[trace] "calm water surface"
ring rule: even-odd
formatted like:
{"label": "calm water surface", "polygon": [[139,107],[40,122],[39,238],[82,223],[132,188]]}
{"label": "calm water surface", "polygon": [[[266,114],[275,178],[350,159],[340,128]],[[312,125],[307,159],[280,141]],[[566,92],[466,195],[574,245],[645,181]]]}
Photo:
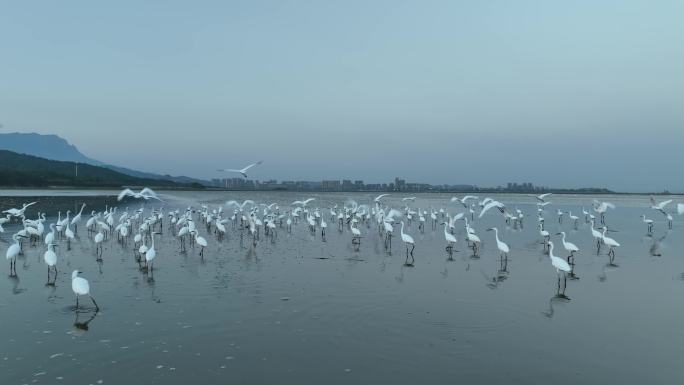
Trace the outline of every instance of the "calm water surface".
{"label": "calm water surface", "polygon": [[[525,213],[524,229],[508,227],[494,210],[472,225],[484,242],[478,259],[464,245],[464,230],[459,223],[455,261],[447,261],[443,230],[427,224],[424,235],[418,231],[416,222],[407,230],[416,239],[415,267],[404,266],[405,255],[397,232],[391,254],[387,253],[374,223],[360,226],[364,236],[358,252],[351,247],[349,228],[341,230],[328,217],[328,206],[341,205],[350,197],[367,204],[370,194],[313,194],[329,226],[325,242],[309,233],[304,221],[289,234],[281,228],[274,243],[264,238],[253,249],[248,241],[241,248],[239,234],[228,223],[229,234],[221,243],[199,226],[210,244],[201,260],[198,247],[182,254],[165,221],[163,233],[157,240],[158,255],[153,279],[139,270],[130,243],[125,248],[113,238],[105,243],[102,263],[96,263],[93,241],[86,236],[84,220],[70,252],[61,240],[56,287],[45,286],[48,271],[42,259],[45,246],[29,247],[17,263],[18,279],[8,277],[9,262],[4,267],[0,281],[0,384],[62,383],[71,384],[186,384],[190,383],[289,384],[455,384],[575,384],[580,383],[667,384],[684,383],[684,304],[681,297],[684,290],[684,225],[679,216],[669,232],[663,216],[649,209],[648,197],[621,196],[601,197],[619,206],[607,214],[607,222],[620,244],[613,265],[604,253],[597,255],[588,225],[582,219],[576,231],[567,218],[559,225],[555,210],[571,210],[581,216],[581,206],[590,207],[590,196],[553,196],[545,213],[547,230],[553,234],[563,229],[581,250],[576,257],[577,280],[568,280],[565,300],[557,297],[556,273],[541,247],[533,198],[513,195],[498,196],[499,200]],[[173,192],[165,194],[167,209],[208,204],[212,209],[230,199],[252,198],[258,202],[278,202],[283,208],[306,194],[278,193]],[[101,310],[75,312],[70,276],[74,268],[82,271]],[[462,211],[463,207],[447,203],[449,195],[419,195],[412,207]],[[512,247],[507,264],[502,266],[490,226],[499,226],[502,239]],[[653,237],[647,235],[639,216],[643,213],[657,221]],[[25,195],[66,195],[66,208],[79,202],[78,193],[33,193]],[[0,235],[0,250],[4,253],[16,224]],[[385,202],[401,209],[400,194],[385,198]],[[48,223],[55,220],[56,210],[48,210]],[[17,192],[2,191],[1,202]],[[140,207],[131,202],[118,209]],[[661,256],[652,256],[654,244]],[[555,254],[566,256],[559,246]]]}

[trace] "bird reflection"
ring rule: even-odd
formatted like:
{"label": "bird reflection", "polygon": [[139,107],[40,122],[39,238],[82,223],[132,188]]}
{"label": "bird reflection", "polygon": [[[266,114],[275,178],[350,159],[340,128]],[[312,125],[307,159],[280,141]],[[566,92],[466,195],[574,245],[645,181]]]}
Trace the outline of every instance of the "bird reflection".
{"label": "bird reflection", "polygon": [[95,311],[75,311],[76,317],[73,325],[77,330],[88,331],[89,329],[89,324],[95,319],[99,312],[100,311],[96,309]]}
{"label": "bird reflection", "polygon": [[662,256],[661,249],[661,244],[664,239],[669,235],[669,231],[668,231],[658,238],[654,237],[649,237],[652,239],[652,243],[649,249],[649,253],[651,256],[658,257]]}
{"label": "bird reflection", "polygon": [[12,294],[16,295],[20,294],[26,290],[19,287],[20,281],[19,277],[16,274],[8,278],[12,281]]}
{"label": "bird reflection", "polygon": [[609,256],[609,263],[605,264],[602,268],[602,272],[601,273],[598,277],[600,282],[605,282],[607,279],[607,272],[618,268],[620,266],[614,263],[614,256]]}
{"label": "bird reflection", "polygon": [[548,309],[545,311],[540,312],[546,317],[549,318],[553,318],[555,313],[555,309],[554,306],[565,304],[569,302],[570,300],[569,298],[563,295],[556,294],[549,299],[548,305]]}

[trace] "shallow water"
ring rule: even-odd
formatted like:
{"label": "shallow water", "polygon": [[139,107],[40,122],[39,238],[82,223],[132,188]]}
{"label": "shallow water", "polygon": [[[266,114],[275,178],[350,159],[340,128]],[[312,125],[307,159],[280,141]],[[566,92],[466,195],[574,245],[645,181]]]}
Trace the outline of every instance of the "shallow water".
{"label": "shallow water", "polygon": [[[407,230],[416,240],[414,267],[404,266],[405,254],[397,229],[392,254],[387,253],[374,223],[360,226],[364,236],[358,251],[352,249],[350,231],[329,220],[327,207],[352,197],[360,203],[369,203],[370,194],[172,192],[164,195],[165,207],[180,208],[205,204],[213,208],[229,199],[279,203],[282,209],[294,200],[314,195],[329,226],[325,242],[308,232],[305,220],[290,233],[280,227],[274,244],[264,236],[254,249],[247,240],[241,248],[238,232],[228,223],[229,234],[221,243],[199,226],[209,245],[202,260],[197,247],[180,254],[177,240],[169,233],[167,219],[156,245],[158,252],[153,278],[139,270],[130,243],[124,248],[113,238],[105,243],[102,264],[96,263],[93,244],[82,225],[70,252],[60,241],[57,286],[46,287],[47,270],[42,258],[45,246],[29,247],[17,263],[18,279],[7,277],[8,262],[0,282],[0,384],[49,383],[87,384],[108,383],[122,384],[253,383],[316,384],[377,383],[570,384],[582,383],[667,384],[684,382],[681,358],[684,348],[682,293],[684,289],[683,224],[678,216],[670,232],[662,215],[650,209],[647,196],[602,196],[619,207],[605,217],[614,238],[621,243],[612,265],[604,251],[598,256],[588,226],[581,218],[577,231],[566,216],[562,225],[557,222],[556,209],[571,210],[581,217],[581,206],[590,207],[591,196],[552,196],[545,212],[546,227],[552,235],[561,230],[582,250],[576,256],[576,280],[567,280],[566,298],[557,297],[557,276],[541,246],[533,198],[521,195],[502,195],[496,199],[525,212],[524,229],[509,227],[494,209],[472,225],[484,243],[477,259],[465,245],[460,223],[454,261],[447,260],[442,226],[433,230],[428,220],[424,234],[418,231],[416,220]],[[81,269],[101,310],[76,310],[69,278],[73,269]],[[412,207],[447,209],[454,214],[464,208],[448,203],[449,195],[420,194]],[[489,226],[497,226],[511,250],[504,270]],[[642,213],[657,220],[653,237],[646,236],[646,227],[639,217]],[[0,236],[0,250],[5,251],[15,224]],[[383,200],[394,207],[403,207],[397,193]],[[651,248],[657,239],[661,256],[652,256]],[[566,255],[555,235],[556,255]],[[76,193],[68,192],[67,202],[80,202]],[[81,298],[81,306],[92,307],[87,298]],[[121,206],[140,207],[131,201]],[[48,224],[56,213],[49,210]],[[150,202],[146,208],[161,206]]]}

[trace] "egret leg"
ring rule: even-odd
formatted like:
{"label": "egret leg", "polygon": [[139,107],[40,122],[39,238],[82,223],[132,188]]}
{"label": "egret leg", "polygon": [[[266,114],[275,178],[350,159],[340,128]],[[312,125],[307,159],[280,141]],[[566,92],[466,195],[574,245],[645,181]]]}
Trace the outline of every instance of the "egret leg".
{"label": "egret leg", "polygon": [[96,309],[96,311],[99,311],[99,307],[96,302],[92,296],[89,296],[94,305]]}

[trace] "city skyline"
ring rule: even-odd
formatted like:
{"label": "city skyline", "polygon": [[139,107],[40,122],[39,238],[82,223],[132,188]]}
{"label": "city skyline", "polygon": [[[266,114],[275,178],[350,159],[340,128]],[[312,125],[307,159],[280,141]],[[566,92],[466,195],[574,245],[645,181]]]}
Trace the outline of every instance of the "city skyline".
{"label": "city skyline", "polygon": [[383,183],[366,183],[362,180],[343,179],[314,181],[310,180],[285,180],[279,181],[275,179],[261,180],[235,177],[233,178],[215,178],[211,180],[211,187],[229,190],[244,191],[306,191],[329,192],[473,192],[477,191],[488,192],[496,191],[503,192],[536,193],[555,191],[562,192],[589,193],[613,193],[613,191],[599,187],[583,187],[571,189],[556,188],[547,186],[537,186],[530,182],[509,182],[504,186],[480,186],[464,184],[432,184],[407,181],[398,177],[394,178],[393,182]]}

